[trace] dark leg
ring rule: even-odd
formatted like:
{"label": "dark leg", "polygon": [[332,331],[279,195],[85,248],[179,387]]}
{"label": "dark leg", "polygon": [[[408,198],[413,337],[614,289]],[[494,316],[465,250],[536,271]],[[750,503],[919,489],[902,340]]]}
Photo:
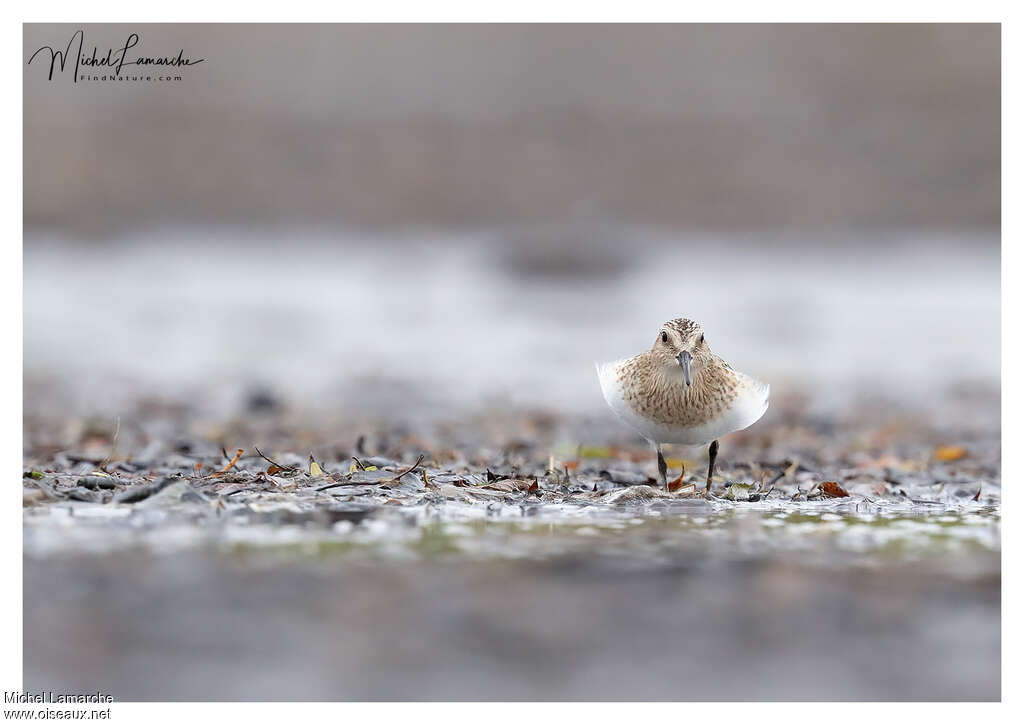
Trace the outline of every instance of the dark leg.
{"label": "dark leg", "polygon": [[706,496],[710,494],[713,472],[719,448],[719,444],[717,440],[711,442],[709,449],[709,463],[705,494]]}
{"label": "dark leg", "polygon": [[667,465],[662,452],[660,445],[656,445],[658,464],[660,482],[661,486],[667,489],[668,488],[667,477]]}

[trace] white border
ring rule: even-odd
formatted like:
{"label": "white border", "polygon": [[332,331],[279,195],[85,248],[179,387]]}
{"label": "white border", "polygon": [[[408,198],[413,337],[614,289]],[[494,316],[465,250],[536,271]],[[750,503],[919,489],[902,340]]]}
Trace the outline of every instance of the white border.
{"label": "white border", "polygon": [[[6,51],[0,58],[12,71],[2,76],[4,87],[3,97],[9,102],[8,112],[2,115],[4,144],[0,163],[5,172],[2,198],[4,222],[0,246],[0,290],[3,327],[0,331],[3,348],[0,363],[2,371],[0,435],[0,458],[5,484],[0,509],[4,539],[0,548],[0,559],[3,563],[2,580],[7,584],[6,595],[0,598],[3,639],[0,643],[3,655],[0,665],[0,689],[21,685],[22,653],[22,620],[21,493],[21,486],[14,483],[15,475],[20,482],[22,463],[22,257],[22,69],[22,34],[20,25],[4,23],[0,32],[0,47]],[[19,69],[14,72],[15,52]]]}
{"label": "white border", "polygon": [[[323,2],[292,2],[255,8],[250,4],[182,0],[169,6],[100,4],[88,7],[62,0],[21,8],[20,17],[3,24],[0,58],[9,72],[0,75],[8,110],[3,116],[6,241],[0,247],[0,289],[3,295],[3,427],[0,436],[5,471],[20,478],[22,294],[21,273],[22,203],[21,194],[22,22],[58,22],[88,14],[91,22],[327,22],[507,21],[642,22],[656,21],[721,22],[803,21],[824,22],[1003,22],[1003,239],[1003,320],[1003,439],[1016,443],[1003,450],[1004,552],[1003,699],[1012,706],[1019,702],[1020,595],[1017,473],[1021,471],[1021,426],[1011,414],[1022,404],[1020,379],[1008,372],[1020,370],[1021,263],[1013,170],[1020,168],[1020,146],[1006,130],[1024,128],[1020,111],[1021,44],[1024,40],[1013,4],[1000,2],[895,2],[865,1],[842,6],[807,2],[693,4],[636,1],[618,4],[523,2],[502,6],[464,2],[360,4],[349,7]],[[179,723],[184,718],[244,717],[252,723],[337,716],[409,719],[444,718],[445,723],[520,722],[524,717],[600,721],[679,718],[717,723],[732,716],[751,722],[811,722],[874,719],[962,723],[966,717],[981,716],[986,723],[1009,720],[1010,706],[942,704],[897,705],[689,704],[555,704],[496,706],[486,704],[442,705],[228,704],[121,704],[114,704],[114,720]],[[3,574],[9,585],[3,598],[4,638],[0,689],[19,689],[21,681],[21,507],[17,488],[10,479],[2,512],[4,519]]]}

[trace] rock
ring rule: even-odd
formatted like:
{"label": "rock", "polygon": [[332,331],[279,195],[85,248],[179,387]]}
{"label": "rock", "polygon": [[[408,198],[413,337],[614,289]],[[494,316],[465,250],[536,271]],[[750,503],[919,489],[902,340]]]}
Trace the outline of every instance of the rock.
{"label": "rock", "polygon": [[280,402],[274,394],[269,389],[261,387],[257,387],[249,390],[246,395],[245,406],[248,412],[253,413],[274,413],[279,411],[282,407]]}
{"label": "rock", "polygon": [[727,487],[723,494],[723,498],[730,501],[751,501],[751,494],[752,484],[734,483]]}
{"label": "rock", "polygon": [[390,482],[395,476],[394,472],[379,469],[370,471],[355,470],[348,478],[353,483],[377,483]]}
{"label": "rock", "polygon": [[612,469],[600,471],[600,476],[604,479],[617,484],[633,486],[640,485],[648,485],[654,481],[643,474],[631,471]]}
{"label": "rock", "polygon": [[96,492],[80,486],[65,492],[66,495],[70,500],[91,503],[97,503],[101,501],[101,496]]}
{"label": "rock", "polygon": [[114,497],[113,503],[136,503],[144,500],[158,493],[163,489],[175,483],[184,480],[177,477],[167,477],[153,483],[137,485],[130,488]]}
{"label": "rock", "polygon": [[79,486],[89,489],[111,489],[116,488],[117,480],[110,476],[92,474],[92,475],[81,476],[77,481]]}
{"label": "rock", "polygon": [[602,502],[612,504],[624,504],[645,503],[657,499],[674,499],[674,495],[663,490],[646,485],[639,485],[613,491],[603,497]]}
{"label": "rock", "polygon": [[138,508],[161,508],[189,502],[205,502],[207,499],[193,489],[187,481],[180,479],[164,487],[159,491],[138,504]]}

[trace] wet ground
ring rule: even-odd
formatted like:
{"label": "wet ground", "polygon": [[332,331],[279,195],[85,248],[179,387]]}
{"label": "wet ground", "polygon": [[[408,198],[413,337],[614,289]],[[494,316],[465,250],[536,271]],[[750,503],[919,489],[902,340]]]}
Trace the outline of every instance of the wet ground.
{"label": "wet ground", "polygon": [[[1000,696],[1001,501],[998,238],[904,234],[799,239],[773,235],[721,238],[585,225],[378,235],[334,232],[170,229],[101,242],[38,237],[25,244],[24,530],[25,686],[31,689],[108,690],[116,699],[994,699]],[[656,488],[654,455],[603,406],[592,363],[645,350],[663,320],[682,314],[701,321],[713,349],[736,368],[772,383],[771,406],[761,422],[723,439],[711,498],[702,498],[707,452],[669,449],[670,474],[687,473],[671,493]]]}
{"label": "wet ground", "polygon": [[831,420],[809,416],[801,396],[778,396],[771,419],[725,440],[710,498],[702,495],[706,456],[685,448],[669,456],[670,473],[687,472],[672,492],[657,488],[653,455],[610,418],[566,418],[549,411],[505,409],[412,426],[310,420],[264,393],[249,395],[246,411],[225,420],[205,420],[187,407],[149,399],[117,422],[27,415],[24,491],[26,687],[108,691],[121,699],[995,699],[999,694],[1001,481],[998,431],[983,411],[998,410],[998,400],[975,392],[949,401],[957,426],[925,424],[887,407]]}

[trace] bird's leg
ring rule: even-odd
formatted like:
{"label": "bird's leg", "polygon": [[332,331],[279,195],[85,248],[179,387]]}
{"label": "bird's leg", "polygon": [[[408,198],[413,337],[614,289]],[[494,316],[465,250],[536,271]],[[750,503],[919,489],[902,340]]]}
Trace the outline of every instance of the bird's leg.
{"label": "bird's leg", "polygon": [[656,448],[658,465],[660,482],[661,486],[667,489],[668,488],[667,477],[667,465],[663,455],[661,445],[656,443],[655,448]]}
{"label": "bird's leg", "polygon": [[709,449],[709,462],[706,486],[705,492],[705,496],[710,495],[713,472],[719,448],[719,444],[717,440],[711,442]]}

